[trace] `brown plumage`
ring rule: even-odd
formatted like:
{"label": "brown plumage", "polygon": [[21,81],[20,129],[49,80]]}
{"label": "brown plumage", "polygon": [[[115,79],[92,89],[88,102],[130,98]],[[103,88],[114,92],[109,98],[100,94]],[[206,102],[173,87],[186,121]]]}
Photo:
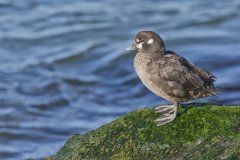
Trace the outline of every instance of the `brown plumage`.
{"label": "brown plumage", "polygon": [[160,36],[153,32],[149,31],[143,31],[138,33],[135,39],[135,45],[138,50],[138,52],[134,60],[134,66],[139,77],[145,86],[150,90],[157,95],[162,97],[174,103],[174,106],[167,107],[165,106],[156,107],[156,111],[164,115],[156,120],[158,125],[163,125],[175,119],[177,111],[177,107],[179,107],[181,102],[183,102],[196,99],[210,96],[214,96],[217,94],[217,90],[213,84],[216,79],[214,75],[200,68],[195,66],[184,58],[171,51],[166,50],[164,43]]}

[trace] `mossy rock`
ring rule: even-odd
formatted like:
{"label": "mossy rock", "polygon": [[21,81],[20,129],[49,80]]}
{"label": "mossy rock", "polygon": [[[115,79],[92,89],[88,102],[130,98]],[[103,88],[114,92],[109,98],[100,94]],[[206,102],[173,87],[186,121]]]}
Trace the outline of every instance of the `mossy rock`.
{"label": "mossy rock", "polygon": [[213,105],[197,106],[188,105],[180,109],[179,115],[173,122],[160,127],[155,126],[154,120],[160,115],[154,113],[154,109],[142,109],[131,112],[124,116],[100,128],[82,135],[75,135],[71,137],[58,153],[52,158],[58,160],[141,160],[190,159],[202,160],[215,159],[240,159],[240,106],[217,106]]}

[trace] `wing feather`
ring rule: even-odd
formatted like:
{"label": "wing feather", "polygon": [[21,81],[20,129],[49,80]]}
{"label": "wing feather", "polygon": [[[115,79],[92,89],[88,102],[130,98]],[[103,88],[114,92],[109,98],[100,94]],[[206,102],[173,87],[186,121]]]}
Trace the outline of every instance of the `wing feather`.
{"label": "wing feather", "polygon": [[[151,81],[156,85],[162,88],[168,95],[179,98],[185,98],[187,97],[189,99],[194,98],[200,98],[206,96],[208,96],[215,93],[210,93],[215,91],[215,88],[212,83],[216,78],[215,76],[208,72],[196,67],[185,59],[186,58],[181,57],[176,54],[171,52],[171,53],[161,57],[153,62],[152,64],[151,62],[153,68],[158,68],[156,73],[154,73],[148,72],[155,75],[151,76]],[[210,87],[212,90],[207,89]]]}
{"label": "wing feather", "polygon": [[203,81],[198,74],[195,73],[182,62],[182,58],[181,57],[176,55],[177,54],[172,54],[164,57],[163,61],[165,61],[165,63],[158,67],[160,68],[159,73],[159,74],[161,78],[167,81],[174,81],[178,83],[180,85],[186,90],[191,90],[196,89],[203,86],[204,82]]}

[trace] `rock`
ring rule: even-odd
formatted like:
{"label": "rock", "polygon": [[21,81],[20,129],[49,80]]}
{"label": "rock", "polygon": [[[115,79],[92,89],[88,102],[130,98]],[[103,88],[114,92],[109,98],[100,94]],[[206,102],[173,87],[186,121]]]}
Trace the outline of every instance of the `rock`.
{"label": "rock", "polygon": [[188,105],[182,108],[181,108],[177,119],[170,123],[160,127],[157,127],[154,122],[158,115],[154,113],[154,109],[142,109],[131,112],[124,116],[116,120],[93,131],[91,131],[83,135],[75,135],[69,139],[65,145],[61,149],[53,158],[57,160],[112,160],[138,160],[185,159],[240,159],[240,106],[218,106],[212,105],[198,106]]}

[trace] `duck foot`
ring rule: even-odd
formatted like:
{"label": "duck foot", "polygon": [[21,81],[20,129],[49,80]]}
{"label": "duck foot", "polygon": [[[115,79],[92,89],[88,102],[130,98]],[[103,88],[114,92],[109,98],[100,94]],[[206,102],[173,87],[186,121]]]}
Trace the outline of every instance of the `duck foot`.
{"label": "duck foot", "polygon": [[163,114],[167,114],[171,113],[175,111],[175,106],[173,105],[161,105],[163,106],[159,106],[155,108],[155,112],[158,113]]}
{"label": "duck foot", "polygon": [[165,106],[160,106],[155,108],[155,112],[158,113],[162,114],[161,115],[160,117],[155,120],[155,124],[156,122],[157,126],[161,126],[173,121],[176,118],[178,105],[169,105]]}

